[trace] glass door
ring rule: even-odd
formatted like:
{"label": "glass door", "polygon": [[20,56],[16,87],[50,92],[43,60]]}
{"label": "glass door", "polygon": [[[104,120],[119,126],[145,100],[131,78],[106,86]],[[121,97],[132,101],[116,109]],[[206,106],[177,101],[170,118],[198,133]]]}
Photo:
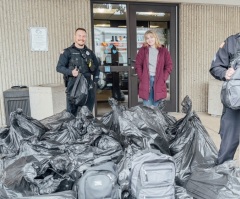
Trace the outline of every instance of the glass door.
{"label": "glass door", "polygon": [[128,44],[126,14],[127,6],[126,4],[110,3],[93,3],[93,12],[94,46],[94,50],[96,55],[99,59],[101,63],[100,69],[101,71],[100,76],[99,87],[97,88],[95,113],[97,116],[101,116],[111,110],[108,100],[111,97],[115,99],[127,107],[129,106],[128,101],[129,92],[128,91],[128,72],[129,68],[128,61]]}
{"label": "glass door", "polygon": [[166,111],[178,111],[178,91],[177,60],[177,36],[177,22],[176,18],[177,12],[177,6],[172,4],[168,5],[163,5],[159,4],[155,5],[143,4],[130,4],[128,14],[129,12],[129,40],[131,41],[131,45],[129,47],[130,56],[132,64],[129,76],[129,81],[131,82],[129,86],[129,90],[132,94],[129,96],[130,106],[134,106],[138,104],[142,103],[142,99],[138,98],[137,91],[136,87],[138,86],[138,78],[135,72],[134,67],[134,61],[139,48],[142,46],[144,39],[144,34],[147,30],[151,29],[155,29],[160,39],[161,44],[169,50],[173,63],[173,70],[171,74],[166,83],[167,85],[167,96],[165,106]]}
{"label": "glass door", "polygon": [[142,100],[138,96],[138,78],[134,69],[134,62],[138,49],[142,46],[144,33],[149,29],[156,29],[163,45],[169,50],[173,61],[174,68],[167,82],[168,92],[168,96],[166,106],[166,111],[177,111],[178,88],[177,83],[177,63],[176,59],[177,45],[177,23],[176,19],[177,9],[176,5],[168,4],[170,5],[155,4],[133,3],[129,2],[125,4],[112,2],[96,1],[92,0],[92,4],[93,16],[92,14],[93,24],[93,32],[94,50],[101,63],[100,69],[101,71],[99,85],[97,89],[95,112],[95,116],[101,116],[105,113],[109,112],[112,109],[108,103],[108,98],[112,97],[128,107],[131,107],[142,103]]}

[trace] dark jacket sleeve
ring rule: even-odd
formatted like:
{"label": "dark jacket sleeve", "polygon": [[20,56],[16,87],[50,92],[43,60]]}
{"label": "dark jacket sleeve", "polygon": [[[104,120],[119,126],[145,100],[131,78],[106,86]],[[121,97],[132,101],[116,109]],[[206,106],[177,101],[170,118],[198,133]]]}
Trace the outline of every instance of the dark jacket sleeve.
{"label": "dark jacket sleeve", "polygon": [[56,68],[57,72],[61,73],[67,76],[72,76],[72,70],[68,68],[68,65],[70,57],[70,51],[66,49],[60,54],[59,58],[58,63]]}
{"label": "dark jacket sleeve", "polygon": [[219,80],[225,81],[226,80],[225,77],[226,72],[229,67],[230,63],[230,61],[228,49],[228,40],[229,39],[225,40],[224,45],[219,48],[211,64],[210,72],[213,77]]}

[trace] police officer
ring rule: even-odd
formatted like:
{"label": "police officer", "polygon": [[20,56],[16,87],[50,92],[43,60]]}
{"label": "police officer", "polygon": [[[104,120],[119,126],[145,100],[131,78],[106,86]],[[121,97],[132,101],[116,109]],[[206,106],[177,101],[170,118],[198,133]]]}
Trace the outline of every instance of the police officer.
{"label": "police officer", "polygon": [[[79,107],[71,103],[70,96],[75,80],[79,73],[82,73],[87,80],[89,85],[88,97],[85,105],[87,106],[90,111],[93,111],[93,108],[95,100],[95,95],[94,82],[97,83],[100,70],[99,72],[99,64],[98,60],[92,50],[91,50],[85,45],[87,36],[86,30],[83,28],[77,28],[75,32],[74,39],[74,43],[69,47],[64,50],[60,55],[56,70],[64,75],[64,79],[66,88],[67,104],[67,111],[71,113],[76,116]],[[93,82],[91,77],[91,76],[93,76]]]}
{"label": "police officer", "polygon": [[[227,107],[223,106],[223,110],[221,118],[220,129],[219,133],[221,137],[221,142],[219,151],[218,155],[217,164],[221,164],[228,160],[233,160],[235,153],[239,143],[240,129],[240,110],[234,110]],[[229,80],[236,70],[232,66],[231,68],[232,63],[240,54],[240,34],[236,34],[228,37],[220,46],[211,65],[210,72],[212,76],[219,80],[224,81]]]}

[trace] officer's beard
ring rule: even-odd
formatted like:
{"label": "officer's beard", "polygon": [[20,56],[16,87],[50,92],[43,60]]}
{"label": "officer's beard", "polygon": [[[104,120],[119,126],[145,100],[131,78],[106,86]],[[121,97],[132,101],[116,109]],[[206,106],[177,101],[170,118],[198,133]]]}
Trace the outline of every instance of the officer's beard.
{"label": "officer's beard", "polygon": [[77,44],[77,47],[82,48],[83,48],[85,44],[84,43],[78,44],[80,43],[76,43],[75,46]]}

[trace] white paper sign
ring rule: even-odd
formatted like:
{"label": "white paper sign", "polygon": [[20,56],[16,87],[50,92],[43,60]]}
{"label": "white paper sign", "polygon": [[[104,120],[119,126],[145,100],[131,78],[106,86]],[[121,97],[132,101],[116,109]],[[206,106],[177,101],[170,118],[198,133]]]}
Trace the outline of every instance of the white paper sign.
{"label": "white paper sign", "polygon": [[31,27],[30,30],[31,47],[31,51],[48,51],[48,43],[47,28],[43,27]]}

